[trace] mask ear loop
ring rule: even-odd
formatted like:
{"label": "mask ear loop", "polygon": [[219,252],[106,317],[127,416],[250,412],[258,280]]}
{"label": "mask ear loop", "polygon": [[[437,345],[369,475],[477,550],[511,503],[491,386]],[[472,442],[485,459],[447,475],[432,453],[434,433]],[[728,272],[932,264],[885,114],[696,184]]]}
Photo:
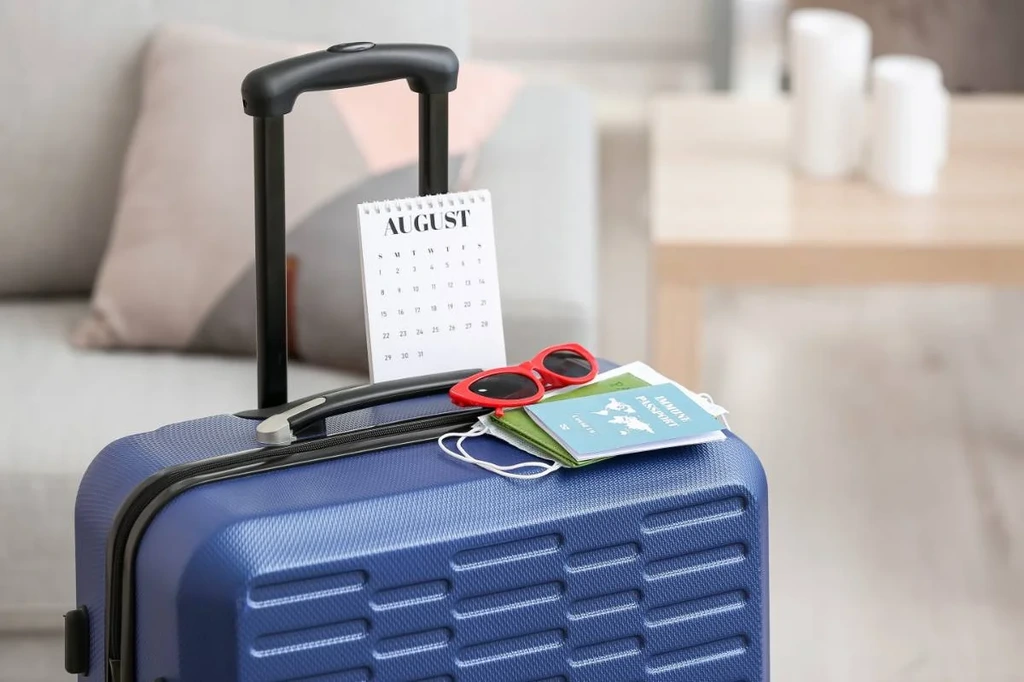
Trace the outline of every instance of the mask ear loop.
{"label": "mask ear loop", "polygon": [[[469,431],[462,433],[447,433],[439,437],[438,444],[444,452],[454,458],[480,467],[495,474],[511,479],[520,480],[535,480],[553,473],[562,467],[559,463],[537,462],[524,462],[513,465],[502,466],[487,461],[474,458],[466,450],[463,444],[466,438],[481,436],[487,434],[487,426],[477,423]],[[457,437],[455,452],[443,443],[446,438]],[[525,468],[541,469],[533,473],[516,473],[514,471]]]}
{"label": "mask ear loop", "polygon": [[[700,393],[698,396],[709,402],[712,406],[718,406],[711,395],[707,393]],[[717,418],[727,429],[731,429],[725,414],[720,414]]]}

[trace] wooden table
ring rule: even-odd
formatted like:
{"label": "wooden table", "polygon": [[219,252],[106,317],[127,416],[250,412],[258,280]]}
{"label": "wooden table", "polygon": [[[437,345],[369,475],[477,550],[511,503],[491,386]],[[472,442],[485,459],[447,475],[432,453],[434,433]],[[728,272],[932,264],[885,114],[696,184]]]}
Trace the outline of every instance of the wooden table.
{"label": "wooden table", "polygon": [[938,195],[924,198],[892,197],[863,180],[825,181],[796,176],[787,165],[788,105],[785,100],[746,100],[733,97],[672,95],[656,99],[651,110],[651,262],[654,269],[653,356],[659,370],[693,388],[700,388],[702,289],[718,285],[874,285],[890,283],[974,283],[1007,286],[1024,286],[1024,97],[1000,96],[954,98],[951,113],[951,148]]}

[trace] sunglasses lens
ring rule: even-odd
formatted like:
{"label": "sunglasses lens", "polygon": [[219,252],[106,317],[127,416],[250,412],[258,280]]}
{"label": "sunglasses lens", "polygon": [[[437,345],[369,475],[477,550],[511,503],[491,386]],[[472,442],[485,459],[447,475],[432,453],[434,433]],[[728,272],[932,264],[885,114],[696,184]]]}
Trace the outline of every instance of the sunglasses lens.
{"label": "sunglasses lens", "polygon": [[544,367],[552,373],[569,378],[579,378],[587,376],[592,370],[591,362],[575,351],[567,350],[558,350],[546,355],[543,360]]}
{"label": "sunglasses lens", "polygon": [[481,396],[501,400],[513,400],[534,397],[538,392],[538,388],[535,382],[526,376],[516,373],[503,373],[484,377],[472,383],[469,387],[470,391]]}

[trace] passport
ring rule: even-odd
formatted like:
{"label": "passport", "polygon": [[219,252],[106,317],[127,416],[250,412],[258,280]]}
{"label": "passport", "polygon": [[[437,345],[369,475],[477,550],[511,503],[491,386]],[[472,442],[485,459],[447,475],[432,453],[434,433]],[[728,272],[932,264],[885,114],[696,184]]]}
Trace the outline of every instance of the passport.
{"label": "passport", "polygon": [[649,450],[706,442],[722,438],[722,424],[676,385],[665,383],[602,394],[579,397],[573,394],[566,399],[527,406],[525,410],[544,431],[565,448],[572,457],[579,462]]}
{"label": "passport", "polygon": [[[524,440],[564,466],[573,467],[597,461],[579,462],[556,440],[527,414],[523,408],[508,409],[501,418],[493,417],[488,420],[489,424]],[[574,388],[569,391],[547,396],[543,402],[557,402],[579,397],[603,394],[648,386],[647,382],[631,374],[623,374],[615,377],[597,381],[583,386]]]}

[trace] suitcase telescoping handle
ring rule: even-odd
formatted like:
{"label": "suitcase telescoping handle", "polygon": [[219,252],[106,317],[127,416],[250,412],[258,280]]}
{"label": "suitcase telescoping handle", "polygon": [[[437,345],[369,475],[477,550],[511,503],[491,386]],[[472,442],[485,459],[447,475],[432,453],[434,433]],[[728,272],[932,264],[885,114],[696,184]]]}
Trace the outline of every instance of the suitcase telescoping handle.
{"label": "suitcase telescoping handle", "polygon": [[285,220],[284,145],[283,119],[302,92],[347,88],[405,78],[411,90],[419,94],[419,194],[426,195],[448,192],[448,93],[456,88],[459,64],[454,52],[443,46],[419,44],[376,44],[363,42],[336,45],[324,50],[276,62],[250,72],[242,83],[243,108],[254,120],[255,210],[256,248],[258,404],[261,409],[287,403],[287,317]]}

